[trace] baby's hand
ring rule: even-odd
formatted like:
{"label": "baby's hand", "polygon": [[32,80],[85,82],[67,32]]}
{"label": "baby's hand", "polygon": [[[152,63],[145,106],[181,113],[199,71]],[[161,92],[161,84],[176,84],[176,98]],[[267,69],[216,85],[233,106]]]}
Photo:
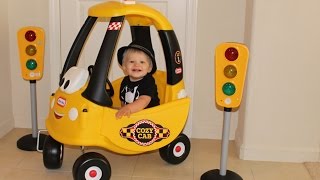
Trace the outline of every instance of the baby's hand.
{"label": "baby's hand", "polygon": [[120,108],[116,114],[115,113],[116,119],[119,119],[123,117],[121,116],[125,116],[130,117],[131,111],[129,107],[127,106],[123,106],[125,107]]}

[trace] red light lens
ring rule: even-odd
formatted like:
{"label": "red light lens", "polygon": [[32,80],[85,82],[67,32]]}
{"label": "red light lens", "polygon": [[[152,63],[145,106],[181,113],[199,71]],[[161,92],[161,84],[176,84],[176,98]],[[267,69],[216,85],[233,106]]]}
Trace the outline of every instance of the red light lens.
{"label": "red light lens", "polygon": [[229,48],[225,51],[225,56],[229,61],[233,61],[237,59],[238,57],[238,52],[236,48],[231,47]]}
{"label": "red light lens", "polygon": [[25,35],[25,39],[30,42],[34,41],[36,38],[36,33],[34,31],[30,30],[26,32]]}

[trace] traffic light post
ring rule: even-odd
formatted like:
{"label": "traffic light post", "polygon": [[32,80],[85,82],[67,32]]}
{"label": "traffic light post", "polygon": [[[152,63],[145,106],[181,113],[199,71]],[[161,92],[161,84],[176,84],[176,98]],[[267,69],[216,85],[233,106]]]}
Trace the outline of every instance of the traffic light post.
{"label": "traffic light post", "polygon": [[215,58],[215,88],[216,104],[219,106],[224,107],[224,115],[222,141],[221,146],[220,169],[209,170],[201,176],[201,180],[242,180],[241,176],[234,172],[227,169],[228,150],[229,142],[230,127],[231,115],[232,108],[235,108],[239,106],[241,102],[248,60],[249,51],[245,45],[237,43],[223,43],[216,47]]}
{"label": "traffic light post", "polygon": [[42,145],[46,135],[40,134],[38,138],[37,112],[36,91],[36,81],[41,79],[43,75],[43,68],[44,46],[45,46],[44,39],[44,32],[42,28],[38,27],[31,26],[29,27],[25,27],[20,29],[17,34],[19,51],[20,60],[21,74],[24,80],[28,80],[30,83],[31,108],[32,132],[32,134],[29,134],[22,137],[17,141],[17,147],[22,150],[31,151],[37,151],[37,145],[39,142],[39,149],[42,149]]}

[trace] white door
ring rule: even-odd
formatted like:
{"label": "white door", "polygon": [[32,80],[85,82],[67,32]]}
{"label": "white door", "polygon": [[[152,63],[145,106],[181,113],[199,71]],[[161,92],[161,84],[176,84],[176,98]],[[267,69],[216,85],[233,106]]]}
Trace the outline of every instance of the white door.
{"label": "white door", "polygon": [[[49,34],[51,51],[50,52],[51,76],[51,90],[53,91],[58,87],[59,73],[60,73],[71,46],[76,36],[87,17],[88,8],[97,3],[105,2],[105,0],[50,0],[50,30]],[[194,22],[196,19],[195,15],[196,1],[188,0],[137,0],[137,2],[146,4],[158,10],[166,16],[171,23],[173,27],[179,42],[184,62],[184,79],[188,95],[192,98],[193,94],[194,60],[195,49],[194,45],[195,31]],[[103,39],[108,22],[97,22],[86,43],[81,55],[78,66],[87,67],[94,64]],[[165,70],[165,63],[164,56],[160,40],[158,34],[154,28],[151,29],[152,42],[156,57],[158,69]],[[130,28],[127,22],[122,31],[115,51],[122,46],[127,45],[131,42]],[[118,65],[117,60],[113,60],[112,68],[109,73],[110,81],[122,76],[124,75]],[[184,133],[191,136],[192,122],[191,120],[192,108],[191,106],[189,118]],[[115,54],[113,58],[117,58]]]}

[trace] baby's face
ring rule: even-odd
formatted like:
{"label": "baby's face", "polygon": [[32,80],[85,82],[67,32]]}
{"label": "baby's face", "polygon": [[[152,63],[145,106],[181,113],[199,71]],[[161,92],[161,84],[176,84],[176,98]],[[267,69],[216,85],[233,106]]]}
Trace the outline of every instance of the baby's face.
{"label": "baby's face", "polygon": [[129,52],[124,56],[123,63],[122,67],[126,74],[129,75],[131,81],[137,81],[142,79],[147,73],[151,72],[152,68],[152,66],[150,60],[149,60],[147,55],[143,52],[138,51],[134,52]]}

